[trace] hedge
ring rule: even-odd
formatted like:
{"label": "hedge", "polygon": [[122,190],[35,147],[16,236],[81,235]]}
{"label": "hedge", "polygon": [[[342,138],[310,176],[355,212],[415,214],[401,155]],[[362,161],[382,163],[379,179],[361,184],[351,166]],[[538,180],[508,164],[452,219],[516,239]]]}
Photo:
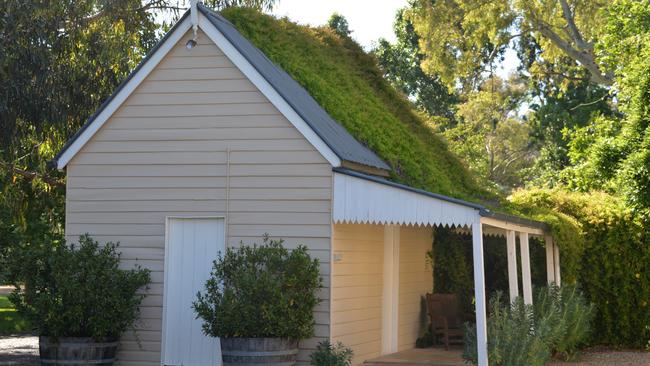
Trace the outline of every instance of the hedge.
{"label": "hedge", "polygon": [[648,218],[627,208],[619,198],[601,192],[589,193],[568,192],[558,189],[531,189],[515,192],[509,200],[520,207],[535,207],[527,210],[531,216],[550,223],[561,254],[562,281],[566,283],[577,283],[583,290],[588,300],[595,304],[596,310],[593,338],[593,343],[639,347],[650,347],[650,222]]}

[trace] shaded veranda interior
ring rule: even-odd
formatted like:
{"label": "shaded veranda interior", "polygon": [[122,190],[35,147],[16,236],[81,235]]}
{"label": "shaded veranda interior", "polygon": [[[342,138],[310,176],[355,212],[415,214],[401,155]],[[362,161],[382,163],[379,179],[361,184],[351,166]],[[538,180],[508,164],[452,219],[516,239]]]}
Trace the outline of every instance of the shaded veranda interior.
{"label": "shaded veranda interior", "polygon": [[[418,190],[379,178],[345,170],[337,170],[334,179],[332,251],[331,337],[333,341],[340,341],[351,347],[355,353],[354,365],[370,359],[413,349],[417,338],[423,334],[428,322],[422,299],[433,287],[432,269],[426,258],[427,251],[431,250],[433,229],[437,227],[453,227],[457,230],[472,235],[472,244],[479,364],[487,365],[486,301],[489,295],[485,287],[484,246],[483,239],[488,235],[502,238],[502,249],[507,252],[508,282],[510,299],[520,296],[519,277],[521,277],[524,302],[532,305],[532,289],[530,238],[536,237],[544,241],[546,250],[547,282],[560,284],[559,250],[554,244],[545,224],[513,216],[494,213],[478,205]],[[518,272],[518,255],[521,265],[521,276]]]}

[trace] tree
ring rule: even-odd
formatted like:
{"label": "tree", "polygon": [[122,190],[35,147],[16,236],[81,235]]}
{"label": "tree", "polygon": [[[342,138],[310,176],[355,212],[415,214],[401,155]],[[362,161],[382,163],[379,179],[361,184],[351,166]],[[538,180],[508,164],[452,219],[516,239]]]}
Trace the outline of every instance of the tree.
{"label": "tree", "polygon": [[[0,139],[2,146],[0,153],[0,266],[6,270],[3,260],[22,245],[38,245],[62,240],[63,233],[65,181],[63,175],[47,165],[64,144],[82,125],[156,43],[164,26],[156,22],[156,13],[170,12],[177,17],[188,2],[175,3],[169,0],[92,0],[39,2],[0,0],[0,80]],[[269,11],[277,0],[212,0],[210,5],[219,8],[231,6],[247,6]]]}
{"label": "tree", "polygon": [[596,47],[603,55],[604,62],[616,76],[620,110],[625,114],[622,119],[614,117],[604,117],[597,119],[589,125],[575,131],[572,135],[569,154],[572,166],[563,171],[563,178],[570,187],[581,190],[602,189],[621,194],[630,206],[645,212],[650,211],[650,1],[617,0],[610,5],[604,14],[606,20],[603,35]]}
{"label": "tree", "polygon": [[560,183],[561,179],[557,174],[570,165],[569,150],[573,131],[589,125],[600,116],[610,116],[615,117],[616,113],[613,109],[612,94],[606,89],[592,83],[587,80],[576,80],[563,86],[562,81],[553,76],[529,81],[528,87],[531,101],[529,105],[528,123],[531,130],[530,142],[540,152],[533,167],[528,172],[528,181],[538,185],[554,186]]}
{"label": "tree", "polygon": [[349,37],[352,33],[349,29],[349,25],[347,20],[344,16],[340,14],[335,12],[330,17],[328,21],[328,27],[335,31],[338,34],[343,37]]}
{"label": "tree", "polygon": [[458,101],[456,95],[449,92],[447,88],[436,75],[425,73],[421,66],[424,56],[420,49],[419,42],[419,36],[414,32],[413,25],[404,15],[406,9],[400,9],[397,13],[393,27],[397,40],[393,45],[385,39],[380,39],[377,46],[373,51],[385,76],[396,89],[400,90],[410,98],[417,108],[432,116],[441,116],[452,120],[454,116],[454,106]]}
{"label": "tree", "polygon": [[204,2],[207,6],[218,10],[230,7],[246,7],[256,9],[262,11],[271,11],[278,0],[204,0]]}
{"label": "tree", "polygon": [[4,220],[0,226],[0,267],[6,268],[1,261],[19,247],[51,242],[62,239],[64,214],[64,181],[61,173],[47,167],[47,163],[68,139],[112,92],[157,40],[158,26],[151,11],[170,7],[160,0],[145,1],[131,0],[110,1],[94,0],[39,2],[0,0],[0,80],[0,139],[3,145],[0,154],[0,217]]}
{"label": "tree", "polygon": [[444,0],[438,1],[414,0],[406,13],[420,38],[420,46],[426,57],[421,65],[427,73],[439,75],[450,88],[460,84],[465,88],[477,88],[484,72],[489,72],[494,62],[500,59],[513,40],[522,39],[521,45],[537,44],[543,52],[535,55],[529,69],[532,73],[556,73],[569,75],[579,68],[587,70],[592,82],[610,87],[614,80],[612,72],[606,69],[598,59],[595,47],[602,19],[600,10],[608,3],[604,0],[585,1],[581,0],[513,0],[509,1],[491,0]]}
{"label": "tree", "polygon": [[492,182],[505,191],[522,185],[524,177],[522,173],[532,162],[535,155],[529,144],[530,129],[526,121],[517,116],[518,108],[525,95],[525,84],[516,79],[505,81],[495,77],[487,80],[481,85],[478,91],[472,92],[467,95],[467,101],[459,105],[457,117],[459,121],[456,126],[442,130],[443,135],[449,140],[451,149],[465,159],[469,167],[487,181]]}

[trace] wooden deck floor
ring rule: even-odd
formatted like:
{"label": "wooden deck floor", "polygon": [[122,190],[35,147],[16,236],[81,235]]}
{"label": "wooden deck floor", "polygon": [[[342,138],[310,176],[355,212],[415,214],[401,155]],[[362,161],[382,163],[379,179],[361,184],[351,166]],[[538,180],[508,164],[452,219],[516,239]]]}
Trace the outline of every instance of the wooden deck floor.
{"label": "wooden deck floor", "polygon": [[462,360],[462,351],[460,347],[451,347],[448,352],[443,348],[414,349],[387,355],[365,361],[364,366],[381,366],[400,365],[423,366],[464,366],[468,365]]}

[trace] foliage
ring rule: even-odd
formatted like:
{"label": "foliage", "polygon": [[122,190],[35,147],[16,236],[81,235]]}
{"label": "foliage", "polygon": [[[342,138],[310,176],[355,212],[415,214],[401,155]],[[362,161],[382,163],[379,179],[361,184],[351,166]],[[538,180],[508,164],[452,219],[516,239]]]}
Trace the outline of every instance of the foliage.
{"label": "foliage", "polygon": [[207,6],[219,10],[232,7],[243,7],[255,9],[261,11],[271,11],[278,0],[204,0],[203,3]]}
{"label": "foliage", "polygon": [[347,19],[341,14],[334,12],[330,17],[328,21],[328,26],[337,34],[342,37],[350,37],[351,33]]}
{"label": "foliage", "polygon": [[20,315],[16,311],[13,305],[6,296],[0,295],[0,335],[15,334],[24,332],[30,329],[30,326],[26,320]]}
{"label": "foliage", "polygon": [[37,2],[1,0],[0,5],[0,123],[0,254],[0,268],[7,268],[6,259],[14,255],[19,246],[33,246],[39,243],[46,244],[62,239],[64,215],[64,190],[63,174],[47,167],[47,163],[68,139],[112,92],[157,40],[156,32],[159,27],[150,11],[167,5],[161,0],[126,0],[115,2],[95,0]]}
{"label": "foliage", "polygon": [[474,311],[473,306],[474,287],[473,284],[473,269],[471,253],[471,240],[465,235],[450,229],[440,228],[434,229],[433,249],[429,256],[433,258],[434,293],[454,293],[458,295],[460,305],[464,313],[470,313]]}
{"label": "foliage", "polygon": [[[474,291],[472,237],[470,233],[460,231],[456,229],[439,227],[434,230],[433,250],[428,253],[429,261],[433,266],[434,286],[434,293],[453,293],[458,295],[460,307],[464,315],[471,318],[475,311],[474,300]],[[484,239],[484,262],[485,284],[488,293],[500,291],[508,291],[509,285],[507,269],[507,252],[505,244],[505,238],[496,236],[486,235]],[[531,273],[534,286],[545,286],[546,267],[545,256],[545,249],[536,238],[531,237],[530,244]]]}
{"label": "foliage", "polygon": [[613,75],[602,67],[596,58],[594,43],[598,38],[602,19],[599,12],[607,3],[603,1],[540,0],[528,1],[449,0],[441,1],[415,0],[408,6],[407,14],[420,38],[420,45],[426,57],[421,67],[431,74],[437,74],[451,89],[460,84],[465,91],[475,89],[483,73],[491,71],[495,60],[501,59],[513,40],[519,39],[519,46],[527,51],[519,54],[528,58],[523,62],[531,74],[572,74],[577,69],[587,70],[595,84],[612,85]]}
{"label": "foliage", "polygon": [[381,38],[373,51],[385,78],[398,90],[406,94],[416,107],[430,116],[440,116],[450,120],[454,120],[454,105],[458,102],[457,96],[450,92],[436,75],[425,73],[421,66],[424,56],[420,49],[419,42],[419,37],[415,31],[412,23],[405,15],[405,9],[401,9],[397,12],[393,28],[397,41],[393,43]]}
{"label": "foliage", "polygon": [[603,60],[615,73],[617,77],[616,86],[621,109],[625,114],[622,119],[605,116],[582,128],[572,132],[569,153],[572,166],[565,170],[561,176],[569,187],[583,191],[598,189],[621,195],[628,205],[640,211],[640,215],[645,216],[650,212],[650,125],[650,40],[650,1],[641,1],[620,0],[614,2],[603,13],[606,20],[604,35],[598,45]]}
{"label": "foliage", "polygon": [[421,336],[416,339],[416,342],[415,347],[418,348],[428,348],[432,347],[435,343],[435,340],[433,334],[432,334],[430,329],[427,329]]}
{"label": "foliage", "polygon": [[595,305],[595,315],[593,341],[600,343],[643,347],[650,338],[650,330],[647,326],[650,322],[649,300],[650,296],[650,232],[644,218],[634,214],[621,199],[601,192],[584,193],[568,192],[557,189],[532,189],[517,192],[511,196],[512,203],[536,209],[527,212],[551,224],[556,242],[560,247],[563,284],[577,283],[583,290],[588,301]]}
{"label": "foliage", "polygon": [[247,9],[229,8],[221,13],[234,24],[240,32],[255,44],[273,61],[285,70],[307,90],[332,117],[343,125],[353,136],[366,145],[394,168],[393,179],[417,187],[460,198],[493,198],[492,194],[480,187],[454,154],[450,153],[445,143],[426,120],[412,110],[410,102],[393,89],[383,77],[375,59],[363,51],[361,47],[348,37],[341,37],[328,27],[312,28],[295,24],[286,19],[278,19]]}
{"label": "foliage", "polygon": [[211,277],[206,283],[204,292],[199,292],[193,306],[198,316],[203,319],[203,330],[205,334],[215,337],[233,338],[237,337],[252,338],[260,337],[300,339],[312,337],[314,330],[313,308],[320,302],[316,293],[322,286],[322,280],[319,274],[319,261],[309,256],[307,247],[301,246],[290,251],[284,248],[282,240],[272,240],[265,234],[262,245],[242,245],[238,248],[229,248],[215,260]]}
{"label": "foliage", "polygon": [[458,124],[450,128],[441,127],[444,136],[448,139],[451,149],[464,159],[472,171],[476,173],[487,182],[491,182],[504,190],[509,190],[515,187],[521,186],[525,178],[522,174],[528,166],[532,164],[534,155],[529,146],[530,129],[528,123],[517,116],[517,110],[525,94],[525,89],[520,81],[513,79],[507,81],[494,77],[485,81],[478,91],[470,92],[466,95],[466,101],[459,105],[457,113]]}
{"label": "foliage", "polygon": [[139,267],[129,270],[118,269],[120,257],[117,251],[119,244],[107,243],[102,247],[86,234],[79,238],[79,245],[69,245],[60,244],[55,247],[39,246],[25,252],[18,258],[24,265],[21,277],[25,282],[23,291],[17,288],[11,295],[11,299],[19,313],[38,329],[39,334],[54,337],[91,337],[98,341],[117,338],[135,322],[139,314],[139,305],[145,295],[137,291],[150,282],[150,271]]}
{"label": "foliage", "polygon": [[529,105],[532,111],[529,115],[528,123],[531,130],[530,143],[538,153],[538,157],[533,166],[525,171],[529,185],[545,186],[554,187],[563,183],[562,170],[571,166],[570,146],[575,137],[575,131],[589,125],[603,116],[615,117],[611,100],[611,96],[607,90],[587,82],[572,83],[561,90],[557,87],[557,83],[552,80],[543,80],[537,85],[532,86],[533,99],[537,101]]}
{"label": "foliage", "polygon": [[594,311],[594,305],[588,303],[583,295],[575,285],[565,285],[560,288],[553,284],[546,288],[542,288],[537,291],[533,302],[534,306],[534,312],[537,324],[544,324],[548,327],[538,330],[542,338],[546,340],[553,353],[561,355],[567,359],[574,359],[579,347],[585,345],[589,339],[592,326]]}
{"label": "foliage", "polygon": [[[575,286],[568,285],[561,288],[554,286],[537,290],[533,305],[525,305],[522,298],[518,297],[511,304],[503,303],[500,292],[495,293],[490,300],[489,306],[488,331],[488,362],[493,365],[545,365],[552,355],[557,353],[567,356],[574,355],[580,345],[584,345],[589,335],[593,313],[593,308]],[[465,346],[463,354],[464,359],[477,364],[476,331],[475,325],[466,325],[465,334]]]}
{"label": "foliage", "polygon": [[[550,350],[544,339],[537,332],[549,325],[536,323],[532,306],[524,304],[522,298],[518,298],[511,304],[502,304],[501,293],[497,292],[489,301],[489,315],[487,323],[488,359],[489,365],[517,366],[521,365],[544,366],[551,356]],[[478,359],[476,341],[476,326],[472,324],[465,324],[463,358],[467,361],[477,365]]]}
{"label": "foliage", "polygon": [[318,344],[315,351],[310,356],[310,364],[316,366],[351,366],[353,354],[353,350],[347,347],[342,343],[338,341],[336,345],[332,345],[327,339]]}

